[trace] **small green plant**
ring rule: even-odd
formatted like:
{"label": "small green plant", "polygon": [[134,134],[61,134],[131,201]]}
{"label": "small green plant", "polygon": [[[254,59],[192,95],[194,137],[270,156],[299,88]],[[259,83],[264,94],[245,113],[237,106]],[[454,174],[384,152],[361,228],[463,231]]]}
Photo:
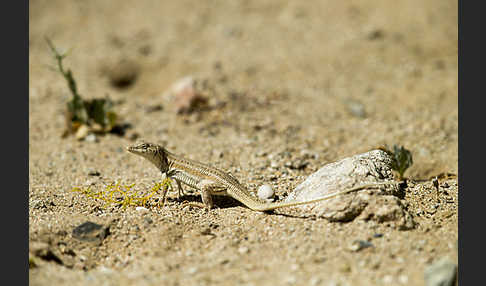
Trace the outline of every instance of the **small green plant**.
{"label": "small green plant", "polygon": [[74,187],[71,191],[80,193],[90,198],[104,202],[103,209],[113,205],[118,205],[124,208],[131,206],[140,206],[147,207],[152,205],[151,203],[155,195],[159,193],[162,189],[162,199],[158,202],[159,207],[161,201],[164,206],[167,191],[172,188],[171,180],[167,178],[160,183],[156,183],[149,192],[140,193],[133,188],[135,184],[127,185],[122,185],[119,183],[112,183],[106,186],[104,190],[97,192],[92,190],[91,187],[84,188]]}
{"label": "small green plant", "polygon": [[66,131],[64,132],[63,137],[77,132],[82,125],[87,126],[90,132],[109,132],[116,126],[117,116],[113,109],[113,102],[108,98],[97,98],[89,100],[83,100],[77,89],[77,85],[71,70],[63,68],[63,60],[68,54],[68,52],[61,54],[55,47],[49,38],[46,38],[46,42],[51,50],[56,61],[58,70],[65,79],[72,96],[67,105],[66,119],[67,125]]}
{"label": "small green plant", "polygon": [[381,149],[389,154],[393,158],[392,165],[392,169],[396,171],[399,175],[399,179],[401,180],[402,179],[405,172],[409,167],[413,165],[413,161],[411,152],[403,147],[403,146],[394,145],[393,147],[393,151],[391,151],[386,147],[381,148]]}

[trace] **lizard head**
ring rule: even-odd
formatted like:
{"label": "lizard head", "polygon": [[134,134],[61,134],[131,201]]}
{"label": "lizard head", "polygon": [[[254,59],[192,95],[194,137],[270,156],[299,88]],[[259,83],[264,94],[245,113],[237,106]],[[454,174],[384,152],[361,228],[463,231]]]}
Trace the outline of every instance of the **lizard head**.
{"label": "lizard head", "polygon": [[156,166],[163,174],[169,170],[169,164],[167,156],[167,152],[165,148],[159,145],[146,142],[141,142],[132,146],[128,146],[127,149],[128,152],[141,156],[145,158]]}

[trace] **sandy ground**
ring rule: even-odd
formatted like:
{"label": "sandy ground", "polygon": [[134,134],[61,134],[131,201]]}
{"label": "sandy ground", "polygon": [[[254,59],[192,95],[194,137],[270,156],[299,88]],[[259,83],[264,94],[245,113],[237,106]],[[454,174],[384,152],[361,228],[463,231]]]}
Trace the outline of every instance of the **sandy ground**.
{"label": "sandy ground", "polygon": [[[458,214],[458,189],[456,176],[440,177],[440,193],[435,190],[431,178],[444,174],[458,174],[458,121],[457,2],[453,1],[178,1],[52,1],[30,0],[29,16],[29,245],[33,264],[29,271],[30,285],[424,285],[424,269],[444,257],[457,264]],[[252,191],[262,184],[270,184],[282,198],[309,175],[324,165],[384,145],[400,144],[412,151],[414,164],[405,174],[410,183],[403,201],[417,225],[412,230],[399,230],[391,224],[359,220],[344,223],[255,212],[230,199],[216,199],[216,208],[208,212],[195,208],[184,208],[172,193],[166,206],[141,212],[133,208],[102,208],[102,203],[69,191],[76,186],[89,186],[101,190],[105,184],[116,181],[148,187],[161,178],[159,172],[146,162],[123,151],[137,136],[166,146],[171,151],[227,170]],[[112,134],[101,136],[94,142],[61,137],[65,124],[63,112],[70,95],[63,77],[49,69],[54,63],[45,41],[46,35],[62,50],[72,49],[64,64],[73,71],[82,98],[109,97],[117,102],[116,109],[122,122],[132,125],[124,136]],[[166,92],[175,81],[189,75],[204,82],[210,108],[190,115],[176,115],[177,107]],[[72,230],[87,220],[109,227],[109,235],[100,243],[80,242],[72,236]],[[349,246],[356,240],[369,241],[373,246],[357,251]],[[112,83],[125,76],[134,80],[126,86],[118,87]],[[293,168],[286,163],[306,159],[305,168]]]}

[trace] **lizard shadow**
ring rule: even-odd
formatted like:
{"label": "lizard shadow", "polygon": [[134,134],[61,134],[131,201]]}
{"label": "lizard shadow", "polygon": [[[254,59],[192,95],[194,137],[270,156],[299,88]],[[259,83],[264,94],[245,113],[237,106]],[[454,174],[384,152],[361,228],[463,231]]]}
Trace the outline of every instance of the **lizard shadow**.
{"label": "lizard shadow", "polygon": [[[235,207],[239,206],[246,207],[246,206],[237,200],[231,197],[226,196],[222,196],[214,195],[216,196],[212,196],[214,207],[223,209]],[[185,194],[178,198],[173,198],[169,197],[168,196],[167,201],[176,202],[189,202],[202,203],[201,196],[198,194]]]}
{"label": "lizard shadow", "polygon": [[[240,206],[251,211],[247,206],[235,199],[231,197],[225,196],[214,196],[212,197],[215,208],[226,209],[232,208]],[[316,220],[318,218],[314,215],[294,214],[276,212],[273,210],[263,211],[263,213],[270,215],[280,216],[292,218],[308,219],[312,219]],[[196,194],[185,194],[179,198],[167,198],[168,201],[175,202],[191,202],[202,203],[200,195]]]}

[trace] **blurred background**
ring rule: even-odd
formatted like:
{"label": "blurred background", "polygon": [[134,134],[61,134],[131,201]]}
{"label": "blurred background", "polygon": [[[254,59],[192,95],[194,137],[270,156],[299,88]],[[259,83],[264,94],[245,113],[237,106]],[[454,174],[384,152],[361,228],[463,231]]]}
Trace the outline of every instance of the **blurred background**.
{"label": "blurred background", "polygon": [[[179,79],[190,76],[208,79],[216,86],[226,86],[214,104],[230,101],[231,94],[242,94],[257,102],[256,114],[241,119],[247,121],[257,120],[267,121],[277,125],[281,122],[295,123],[303,131],[298,135],[318,142],[320,149],[335,149],[329,158],[384,144],[400,144],[414,151],[415,166],[410,171],[414,176],[425,177],[442,172],[457,172],[457,1],[276,1],[136,1],[53,1],[32,0],[29,7],[29,76],[31,101],[43,97],[46,89],[55,93],[59,101],[68,100],[68,92],[59,97],[59,92],[66,90],[65,83],[57,73],[47,71],[46,66],[54,64],[45,41],[48,36],[60,50],[71,50],[65,64],[74,71],[80,92],[87,98],[108,95],[114,99],[133,99],[169,105],[162,95]],[[264,107],[258,100],[271,100],[276,98],[276,104]],[[227,120],[234,121],[239,111],[233,110]]]}

